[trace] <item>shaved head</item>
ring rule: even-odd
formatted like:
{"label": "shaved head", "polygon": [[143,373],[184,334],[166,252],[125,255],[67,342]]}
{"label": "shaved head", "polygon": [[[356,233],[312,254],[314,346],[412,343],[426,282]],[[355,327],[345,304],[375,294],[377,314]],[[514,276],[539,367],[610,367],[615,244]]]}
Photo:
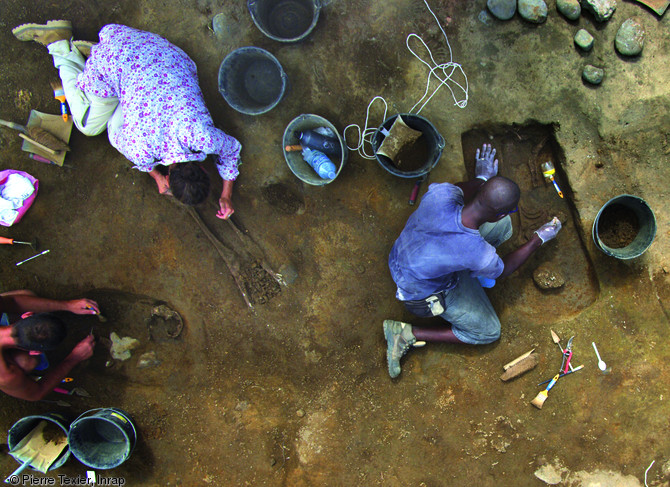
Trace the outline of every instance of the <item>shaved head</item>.
{"label": "shaved head", "polygon": [[513,181],[507,178],[500,176],[495,176],[487,181],[481,186],[476,194],[475,199],[482,209],[494,216],[502,213],[506,213],[515,209],[518,204],[520,197],[520,190],[517,184]]}

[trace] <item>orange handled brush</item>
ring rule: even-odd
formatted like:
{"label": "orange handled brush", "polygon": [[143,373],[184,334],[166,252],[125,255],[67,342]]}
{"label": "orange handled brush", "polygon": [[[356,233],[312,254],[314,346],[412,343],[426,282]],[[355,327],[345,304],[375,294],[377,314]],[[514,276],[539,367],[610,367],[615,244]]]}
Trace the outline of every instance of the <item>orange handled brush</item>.
{"label": "orange handled brush", "polygon": [[68,108],[66,103],[66,99],[63,88],[62,84],[59,80],[58,82],[51,82],[51,85],[54,91],[54,98],[60,102],[61,106],[61,114],[64,121],[67,122],[69,117],[68,112]]}

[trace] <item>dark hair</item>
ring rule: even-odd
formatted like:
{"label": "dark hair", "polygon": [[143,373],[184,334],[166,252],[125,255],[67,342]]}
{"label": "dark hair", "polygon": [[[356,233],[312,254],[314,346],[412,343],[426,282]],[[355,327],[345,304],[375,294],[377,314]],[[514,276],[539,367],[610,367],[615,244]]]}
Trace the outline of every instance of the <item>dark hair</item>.
{"label": "dark hair", "polygon": [[507,178],[500,176],[495,176],[484,183],[478,190],[476,197],[485,208],[493,215],[509,212],[517,206],[520,198],[520,190],[517,184],[513,181]]}
{"label": "dark hair", "polygon": [[210,188],[210,179],[208,174],[195,162],[176,163],[170,168],[170,172],[168,177],[170,188],[174,197],[186,205],[196,205],[201,203],[207,198]]}
{"label": "dark hair", "polygon": [[49,313],[38,313],[30,316],[17,322],[13,325],[13,333],[17,340],[17,345],[22,348],[28,350],[42,351],[55,349],[62,342],[66,335],[66,325],[61,319],[54,315]]}

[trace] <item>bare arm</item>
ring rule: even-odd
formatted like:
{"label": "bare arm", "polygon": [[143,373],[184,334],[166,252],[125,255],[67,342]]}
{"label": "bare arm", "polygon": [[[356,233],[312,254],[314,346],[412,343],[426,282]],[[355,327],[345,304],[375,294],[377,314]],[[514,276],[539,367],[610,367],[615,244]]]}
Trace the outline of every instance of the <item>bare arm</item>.
{"label": "bare arm", "polygon": [[219,204],[220,208],[216,215],[218,218],[225,219],[229,218],[234,212],[232,201],[232,194],[234,182],[233,180],[223,180],[223,184],[221,196],[219,200]]}
{"label": "bare arm", "polygon": [[67,375],[75,366],[92,355],[95,342],[93,336],[89,335],[76,346],[63,362],[52,368],[47,372],[39,382],[36,382],[21,369],[17,366],[12,364],[7,364],[3,359],[0,368],[0,374],[9,379],[2,384],[2,390],[9,395],[21,399],[32,401],[37,401],[42,399],[54,389]]}
{"label": "bare arm", "polygon": [[11,313],[23,313],[31,311],[37,313],[43,312],[64,311],[68,311],[77,314],[95,314],[99,313],[99,308],[95,301],[88,299],[80,299],[63,301],[44,298],[27,294],[16,294],[2,296],[2,303],[3,311]]}
{"label": "bare arm", "polygon": [[508,276],[518,269],[532,254],[536,250],[542,245],[542,241],[537,234],[533,234],[533,237],[527,242],[515,250],[509,253],[502,258],[504,265],[504,269],[498,279],[503,278]]}

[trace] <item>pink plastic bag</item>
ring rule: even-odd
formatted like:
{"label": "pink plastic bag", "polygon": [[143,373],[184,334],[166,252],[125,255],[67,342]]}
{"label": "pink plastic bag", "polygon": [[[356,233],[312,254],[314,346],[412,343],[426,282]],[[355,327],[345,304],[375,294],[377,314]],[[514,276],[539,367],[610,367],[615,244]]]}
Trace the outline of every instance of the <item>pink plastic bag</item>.
{"label": "pink plastic bag", "polygon": [[[37,194],[39,184],[38,180],[26,172],[11,169],[9,170],[4,170],[0,171],[0,187],[4,186],[8,178],[12,174],[18,174],[28,179],[33,184],[34,192],[29,197],[25,199],[21,207],[17,209],[18,214],[12,225],[18,223],[33,203]],[[0,221],[0,225],[5,226],[12,226],[5,223]]]}

